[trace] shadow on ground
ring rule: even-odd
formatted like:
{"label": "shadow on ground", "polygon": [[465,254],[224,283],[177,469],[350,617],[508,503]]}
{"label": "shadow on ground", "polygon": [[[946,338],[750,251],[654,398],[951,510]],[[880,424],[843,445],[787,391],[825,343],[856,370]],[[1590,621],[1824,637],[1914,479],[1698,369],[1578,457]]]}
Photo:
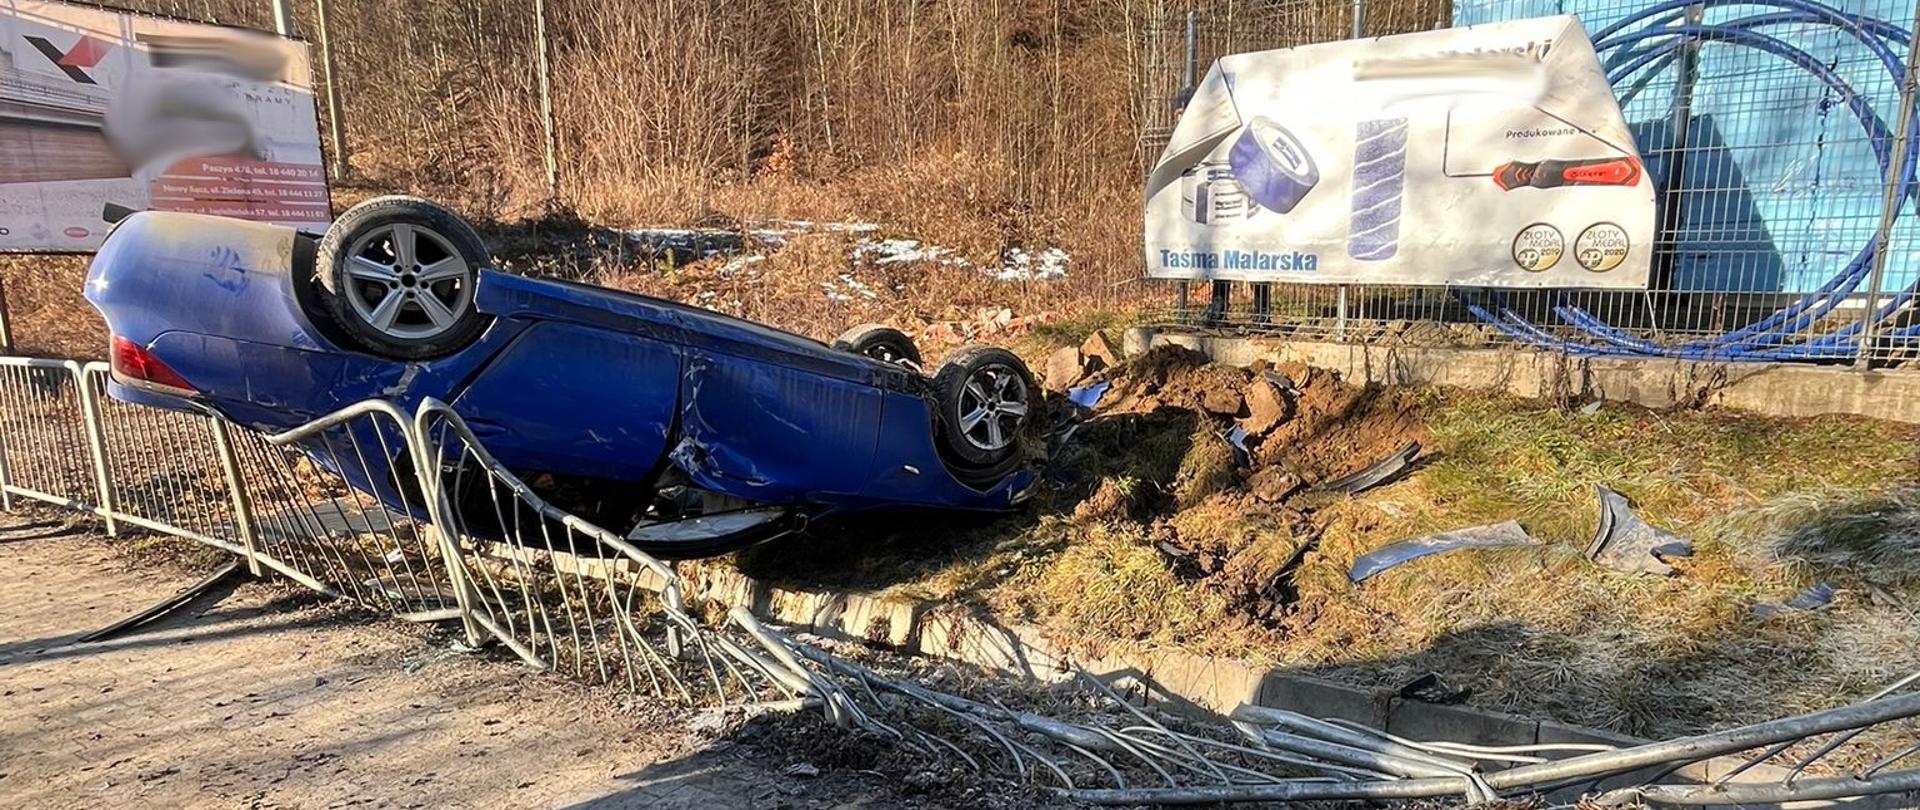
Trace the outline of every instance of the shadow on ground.
{"label": "shadow on ground", "polygon": [[[1014,547],[1035,556],[1052,554],[1072,540],[1071,533],[1039,531],[1043,526],[1069,518],[1108,478],[1125,477],[1145,482],[1175,481],[1201,418],[1186,408],[1166,408],[1150,414],[1116,414],[1082,424],[1050,463],[1040,470],[1037,493],[1028,505],[1014,513],[974,515],[916,510],[858,516],[744,551],[735,559],[742,572],[775,586],[880,590],[967,567]],[[969,572],[967,591],[986,592],[1014,569]],[[1144,500],[1170,501],[1173,493],[1156,488]],[[1138,508],[1153,509],[1165,504],[1141,503]]]}

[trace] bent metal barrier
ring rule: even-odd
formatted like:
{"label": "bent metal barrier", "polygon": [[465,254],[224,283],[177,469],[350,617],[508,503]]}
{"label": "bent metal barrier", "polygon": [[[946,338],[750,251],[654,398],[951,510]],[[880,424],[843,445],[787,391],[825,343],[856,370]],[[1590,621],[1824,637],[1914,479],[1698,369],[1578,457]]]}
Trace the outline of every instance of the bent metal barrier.
{"label": "bent metal barrier", "polygon": [[[1850,706],[1713,733],[1629,747],[1556,744],[1496,748],[1407,739],[1359,725],[1249,705],[1214,720],[1178,719],[1123,699],[1110,683],[1087,674],[1071,720],[971,699],[887,675],[764,625],[742,606],[726,610],[695,596],[675,570],[604,529],[547,503],[495,460],[451,408],[430,399],[410,415],[387,401],[365,401],[283,434],[263,437],[209,415],[147,409],[105,398],[105,365],[0,357],[0,492],[10,509],[30,499],[98,516],[113,536],[150,530],[238,554],[256,574],[271,570],[314,590],[417,621],[459,621],[470,644],[498,643],[531,666],[689,706],[821,710],[842,729],[860,729],[952,766],[1035,782],[1078,801],[1107,804],[1206,804],[1227,801],[1376,800],[1584,793],[1593,806],[1755,806],[1781,802],[1881,797],[1878,807],[1912,807],[1919,798],[1920,672]],[[340,470],[372,477],[375,470],[397,470],[398,509],[345,486]],[[1715,781],[1666,783],[1680,769],[1741,752],[1755,752],[1735,766],[1707,770]]]}

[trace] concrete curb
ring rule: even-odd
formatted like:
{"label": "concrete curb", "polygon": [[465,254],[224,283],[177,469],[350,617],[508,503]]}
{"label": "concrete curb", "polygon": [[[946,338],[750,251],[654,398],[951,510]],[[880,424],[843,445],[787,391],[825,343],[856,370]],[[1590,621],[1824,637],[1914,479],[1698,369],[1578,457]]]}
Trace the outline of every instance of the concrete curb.
{"label": "concrete curb", "polygon": [[1763,363],[1715,363],[1649,358],[1584,358],[1521,348],[1435,348],[1336,343],[1218,336],[1135,327],[1126,331],[1122,351],[1131,357],[1159,345],[1179,345],[1199,350],[1218,362],[1245,366],[1260,358],[1275,362],[1299,362],[1337,372],[1346,380],[1391,385],[1441,385],[1505,392],[1528,398],[1566,397],[1636,403],[1651,408],[1711,405],[1770,416],[1805,417],[1831,414],[1853,415],[1920,424],[1920,369],[1858,371],[1848,367]]}
{"label": "concrete curb", "polygon": [[[1033,627],[998,625],[983,619],[934,609],[922,602],[843,592],[791,590],[769,586],[727,567],[696,564],[684,574],[698,596],[731,606],[745,605],[758,617],[826,637],[869,643],[899,651],[947,659],[1041,683],[1063,682],[1082,669],[1110,684],[1134,690],[1173,711],[1200,717],[1221,717],[1243,703],[1361,722],[1395,735],[1418,740],[1443,739],[1481,745],[1502,746],[1565,742],[1592,743],[1631,747],[1648,741],[1600,730],[1470,708],[1407,700],[1388,690],[1367,690],[1242,662],[1173,650],[1128,648],[1094,658],[1076,658]],[[1914,806],[1911,799],[1892,796],[1841,802],[1801,802],[1747,807],[1793,810],[1843,806],[1852,810],[1897,810]],[[1693,784],[1714,780],[1743,763],[1741,756],[1719,757],[1682,768],[1667,782]],[[1580,793],[1640,783],[1658,773],[1657,768],[1553,793],[1554,800],[1577,801]],[[1733,779],[1737,782],[1776,782],[1786,775],[1786,768],[1762,764]]]}
{"label": "concrete curb", "polygon": [[[869,644],[905,653],[942,658],[1040,683],[1059,683],[1074,677],[1081,668],[1125,693],[1137,693],[1173,712],[1216,720],[1243,703],[1360,722],[1395,735],[1418,740],[1441,739],[1496,747],[1572,741],[1630,747],[1647,741],[1595,729],[1460,706],[1439,705],[1404,699],[1390,690],[1367,690],[1254,664],[1173,650],[1123,646],[1098,657],[1076,657],[1032,626],[1006,626],[918,601],[847,592],[786,589],[770,586],[723,564],[691,562],[676,567],[691,597],[746,608],[759,618],[825,637]],[[666,585],[656,572],[630,561],[580,557],[564,552],[531,552],[494,543],[485,553],[504,558],[540,557],[557,569],[599,579],[614,578],[657,592]],[[1719,778],[1744,761],[1730,755],[1681,768],[1669,782],[1697,784]],[[1861,810],[1894,810],[1919,806],[1910,798],[1891,796],[1845,802],[1803,802],[1765,807],[1794,808],[1846,807]],[[1581,792],[1641,783],[1659,771],[1650,769],[1549,795],[1556,801],[1577,801]],[[1777,781],[1787,774],[1784,768],[1765,764],[1741,774],[1732,781]]]}

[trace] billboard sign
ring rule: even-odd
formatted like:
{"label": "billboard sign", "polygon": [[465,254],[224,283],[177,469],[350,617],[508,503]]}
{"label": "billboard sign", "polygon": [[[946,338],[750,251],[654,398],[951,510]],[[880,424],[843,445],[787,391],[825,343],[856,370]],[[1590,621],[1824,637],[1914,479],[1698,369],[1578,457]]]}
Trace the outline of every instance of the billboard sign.
{"label": "billboard sign", "polygon": [[105,232],[102,212],[105,205],[214,214],[314,229],[324,228],[330,216],[306,45],[260,33],[35,0],[0,0],[0,251],[82,251],[97,248]]}
{"label": "billboard sign", "polygon": [[1655,228],[1654,188],[1589,40],[1575,18],[1562,16],[1228,56],[1217,61],[1193,94],[1146,186],[1145,254],[1148,276],[1156,278],[1504,287],[1645,288]]}

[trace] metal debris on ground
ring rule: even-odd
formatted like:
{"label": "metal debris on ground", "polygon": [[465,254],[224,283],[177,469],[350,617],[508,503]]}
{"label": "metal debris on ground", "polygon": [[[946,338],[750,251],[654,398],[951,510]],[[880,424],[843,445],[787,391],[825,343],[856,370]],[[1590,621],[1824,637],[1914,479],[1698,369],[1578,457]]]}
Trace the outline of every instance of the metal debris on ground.
{"label": "metal debris on ground", "polygon": [[1073,404],[1082,408],[1093,409],[1111,388],[1113,384],[1109,381],[1101,381],[1093,384],[1072,388],[1067,391],[1067,397]]}
{"label": "metal debris on ground", "polygon": [[[822,711],[840,730],[857,730],[950,765],[1051,789],[1067,800],[1114,805],[1336,800],[1382,801],[1463,797],[1471,803],[1538,794],[1754,750],[1753,765],[1791,753],[1791,779],[1696,786],[1626,778],[1624,787],[1589,798],[1598,806],[1757,804],[1920,792],[1919,748],[1848,748],[1850,743],[1906,745],[1920,708],[1918,672],[1853,705],[1723,731],[1623,748],[1565,744],[1492,748],[1447,741],[1419,741],[1354,724],[1252,706],[1239,707],[1226,722],[1179,719],[1123,698],[1106,682],[1084,676],[1090,690],[1063,695],[1045,710],[1009,706],[978,681],[963,695],[933,679],[892,677],[848,658],[829,644],[765,625],[744,607],[714,610],[698,593],[711,592],[611,532],[545,501],[492,457],[454,411],[430,399],[411,414],[388,402],[369,400],[268,440],[279,446],[314,434],[360,435],[377,422],[409,457],[430,462],[411,466],[417,503],[406,510],[410,554],[390,559],[387,546],[329,532],[243,551],[310,588],[380,608],[398,608],[378,592],[352,587],[386,560],[420,561],[420,571],[386,575],[397,582],[423,580],[422,594],[445,583],[455,601],[433,614],[459,620],[463,642],[496,643],[534,667],[674,705]],[[261,474],[248,493],[307,490],[285,465]],[[0,435],[11,472],[29,460],[16,440]],[[1532,543],[1515,524],[1484,528],[1517,543]],[[17,496],[28,491],[9,478],[0,489]],[[340,471],[358,452],[328,458]]]}
{"label": "metal debris on ground", "polygon": [[242,562],[236,559],[224,565],[192,585],[151,605],[77,639],[78,643],[92,643],[110,640],[168,615],[191,603],[220,586],[245,576]]}
{"label": "metal debris on ground", "polygon": [[1752,614],[1763,618],[1784,612],[1795,611],[1812,611],[1825,609],[1831,605],[1838,590],[1829,582],[1816,582],[1795,594],[1783,603],[1776,604],[1768,603],[1756,604],[1752,609]]}
{"label": "metal debris on ground", "polygon": [[1421,449],[1418,442],[1409,442],[1394,454],[1352,474],[1324,483],[1315,489],[1319,492],[1349,494],[1358,494],[1391,481],[1408,470]]}
{"label": "metal debris on ground", "polygon": [[1595,537],[1587,551],[1587,557],[1592,561],[1607,568],[1621,572],[1672,575],[1676,571],[1666,560],[1692,556],[1692,541],[1648,524],[1633,511],[1627,498],[1603,485],[1595,485],[1599,507],[1599,522]]}
{"label": "metal debris on ground", "polygon": [[1262,379],[1276,389],[1291,396],[1298,395],[1302,392],[1292,379],[1286,375],[1271,369],[1262,370]]}
{"label": "metal debris on ground", "polygon": [[1463,687],[1457,687],[1447,682],[1437,673],[1429,672],[1401,686],[1398,693],[1402,698],[1440,705],[1456,705],[1464,703],[1471,697],[1472,689]]}
{"label": "metal debris on ground", "polygon": [[1437,533],[1395,543],[1361,556],[1353,564],[1349,573],[1349,580],[1356,585],[1392,567],[1420,558],[1461,549],[1536,546],[1541,545],[1516,522],[1506,522]]}
{"label": "metal debris on ground", "polygon": [[1224,437],[1233,450],[1235,468],[1243,468],[1250,466],[1252,461],[1251,452],[1247,444],[1249,435],[1246,429],[1236,424],[1224,433]]}

